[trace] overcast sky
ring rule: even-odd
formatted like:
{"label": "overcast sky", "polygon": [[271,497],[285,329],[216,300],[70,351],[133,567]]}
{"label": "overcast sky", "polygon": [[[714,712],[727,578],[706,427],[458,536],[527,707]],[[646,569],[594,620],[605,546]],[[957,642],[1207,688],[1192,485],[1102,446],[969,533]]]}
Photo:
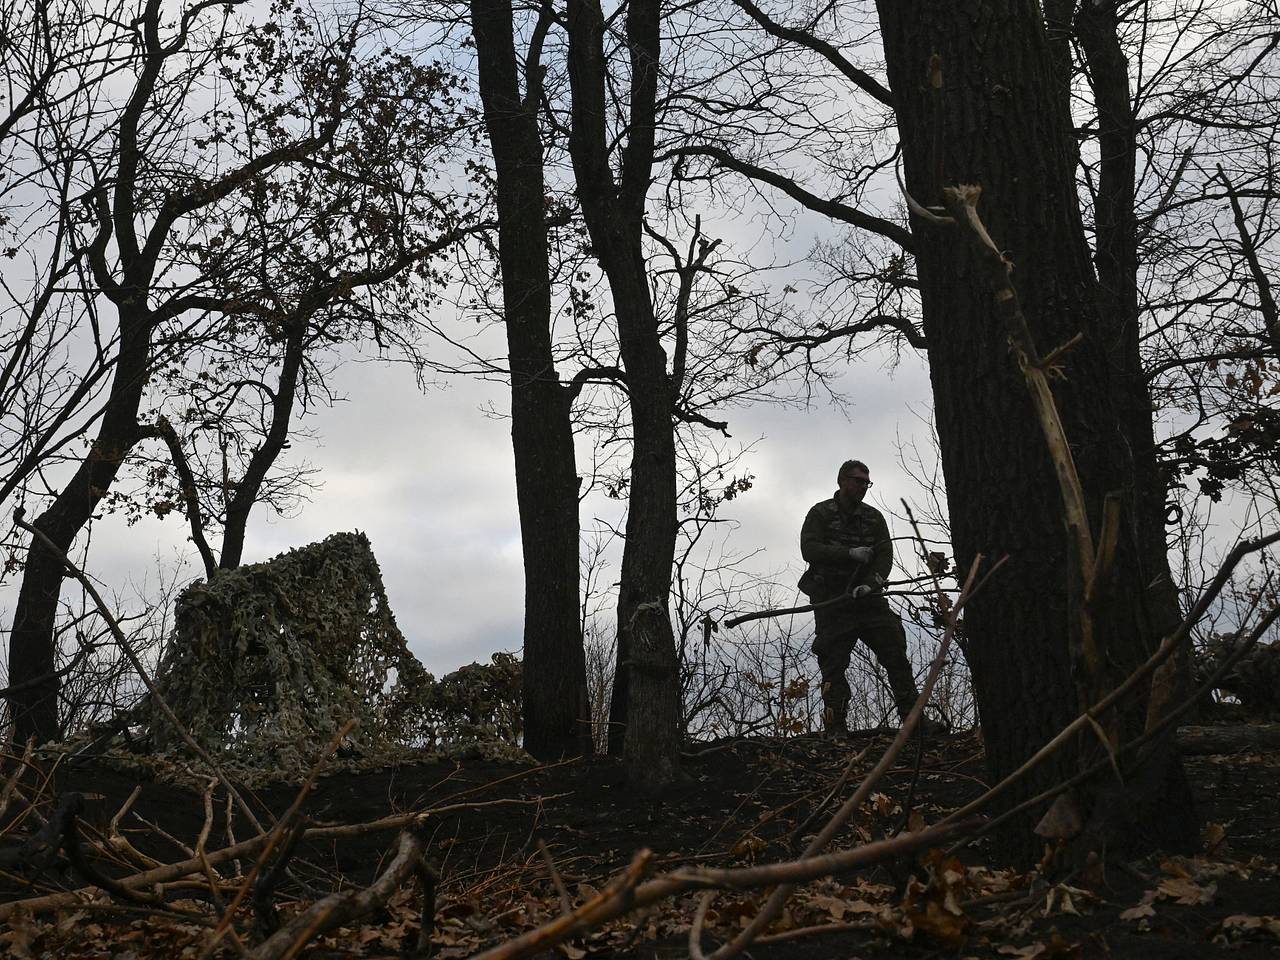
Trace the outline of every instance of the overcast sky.
{"label": "overcast sky", "polygon": [[[523,575],[508,420],[491,415],[509,408],[508,388],[502,383],[456,378],[422,391],[407,365],[363,361],[340,365],[330,384],[344,400],[331,408],[315,410],[300,423],[310,436],[296,437],[278,466],[311,463],[319,489],[292,515],[278,518],[260,504],[249,519],[243,563],[258,562],[340,531],[362,530],[372,543],[397,620],[413,651],[436,673],[521,647]],[[850,402],[842,410],[820,399],[810,409],[766,405],[701,411],[729,422],[733,440],[753,447],[737,469],[754,475],[753,488],[720,512],[737,522],[727,549],[742,554],[758,551],[747,566],[760,574],[799,576],[798,529],[809,505],[832,494],[837,465],[852,456],[869,462],[877,484],[870,499],[894,504],[907,491],[895,461],[895,441],[900,435],[928,447],[928,377],[920,360],[911,356],[891,372],[880,358],[859,364],[836,384]],[[203,574],[179,510],[160,520],[148,514],[132,526],[110,514],[92,523],[87,568],[123,614],[158,599],[165,584],[188,582]],[[820,216],[800,213],[780,224],[748,190],[732,210],[702,210],[705,229],[757,263],[794,265],[757,274],[750,282],[780,290],[786,281],[797,283],[800,302],[809,290],[800,278],[816,273],[806,259],[816,240],[831,241],[841,229]],[[594,497],[583,504],[582,527],[590,530],[597,515],[618,525],[622,504]],[[0,582],[0,629],[9,630],[21,572]],[[784,219],[793,214],[785,200],[778,205]],[[47,502],[27,504],[33,514],[45,509]],[[590,461],[580,454],[580,473]]]}
{"label": "overcast sky", "polygon": [[[344,401],[303,421],[315,438],[296,440],[288,454],[317,466],[320,487],[293,517],[275,517],[263,506],[256,507],[249,526],[244,563],[258,562],[339,531],[361,530],[370,538],[400,630],[428,669],[438,674],[502,650],[517,651],[521,645],[522,565],[508,422],[485,411],[508,408],[505,385],[459,378],[422,392],[406,366],[361,362],[342,366],[334,381]],[[802,409],[762,406],[725,411],[734,440],[754,444],[740,468],[755,475],[753,489],[726,506],[725,514],[737,520],[729,548],[739,553],[761,550],[747,566],[765,575],[789,568],[799,575],[798,530],[808,506],[831,495],[838,463],[852,456],[869,462],[876,484],[871,500],[897,505],[897,496],[911,493],[894,457],[897,436],[914,437],[927,446],[928,378],[922,363],[909,358],[891,373],[878,362],[859,363],[840,384],[850,403],[844,411],[827,404]],[[89,568],[127,608],[158,595],[162,576],[188,581],[202,574],[177,511],[162,521],[150,516],[129,528],[116,516],[95,522]],[[588,529],[597,513],[618,522],[620,505],[603,499],[584,502],[582,525]],[[9,626],[17,580],[10,580],[0,593],[5,626]]]}

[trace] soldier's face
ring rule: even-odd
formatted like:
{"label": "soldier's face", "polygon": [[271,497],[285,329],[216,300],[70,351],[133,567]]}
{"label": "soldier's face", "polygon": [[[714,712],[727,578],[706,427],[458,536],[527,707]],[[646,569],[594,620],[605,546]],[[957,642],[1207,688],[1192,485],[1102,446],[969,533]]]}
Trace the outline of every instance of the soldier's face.
{"label": "soldier's face", "polygon": [[860,503],[865,497],[870,481],[869,473],[859,468],[853,468],[841,474],[838,481],[841,495],[847,502],[855,504]]}

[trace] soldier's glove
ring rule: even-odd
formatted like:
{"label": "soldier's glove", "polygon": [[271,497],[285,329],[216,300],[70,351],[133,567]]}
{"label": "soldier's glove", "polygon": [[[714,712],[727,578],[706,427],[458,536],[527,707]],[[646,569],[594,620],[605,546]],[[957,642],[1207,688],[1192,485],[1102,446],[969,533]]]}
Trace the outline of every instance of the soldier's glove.
{"label": "soldier's glove", "polygon": [[855,563],[862,564],[868,564],[872,561],[874,554],[872,548],[865,546],[854,547],[849,549],[849,556]]}
{"label": "soldier's glove", "polygon": [[852,598],[856,599],[870,595],[875,590],[872,586],[865,584],[861,584],[854,587],[850,594]]}

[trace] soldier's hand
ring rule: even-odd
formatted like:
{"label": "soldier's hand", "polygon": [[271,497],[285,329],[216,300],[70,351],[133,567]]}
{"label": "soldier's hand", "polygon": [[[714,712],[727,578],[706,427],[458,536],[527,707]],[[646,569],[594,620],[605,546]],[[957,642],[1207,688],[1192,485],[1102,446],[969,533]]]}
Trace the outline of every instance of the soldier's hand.
{"label": "soldier's hand", "polygon": [[867,596],[872,593],[874,588],[872,586],[865,584],[859,584],[852,589],[850,596],[855,599]]}
{"label": "soldier's hand", "polygon": [[874,554],[872,548],[865,546],[854,547],[849,549],[849,557],[856,563],[863,564],[867,564],[872,561]]}

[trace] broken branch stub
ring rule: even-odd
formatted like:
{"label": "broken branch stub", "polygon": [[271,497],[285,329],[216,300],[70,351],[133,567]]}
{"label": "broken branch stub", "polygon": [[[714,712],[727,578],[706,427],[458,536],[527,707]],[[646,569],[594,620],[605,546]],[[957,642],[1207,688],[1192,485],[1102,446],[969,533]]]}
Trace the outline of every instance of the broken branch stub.
{"label": "broken branch stub", "polygon": [[[966,238],[978,249],[992,295],[993,303],[1009,337],[1048,448],[1063,503],[1063,517],[1069,540],[1076,582],[1071,601],[1074,605],[1071,656],[1077,675],[1079,705],[1084,708],[1104,692],[1103,659],[1086,596],[1095,589],[1095,565],[1099,554],[1093,540],[1082,483],[1049,381],[1049,377],[1035,343],[1010,276],[1013,266],[990,236],[976,208],[983,189],[979,185],[963,184],[942,188],[945,205]],[[1050,358],[1062,355],[1061,349],[1050,352]]]}

